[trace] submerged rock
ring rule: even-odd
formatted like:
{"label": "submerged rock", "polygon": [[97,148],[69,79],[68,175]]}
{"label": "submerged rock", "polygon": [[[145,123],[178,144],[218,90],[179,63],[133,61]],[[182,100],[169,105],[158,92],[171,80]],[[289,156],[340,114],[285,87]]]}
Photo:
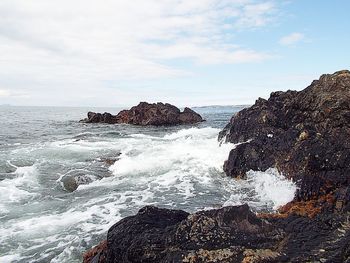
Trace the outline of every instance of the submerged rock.
{"label": "submerged rock", "polygon": [[167,103],[155,103],[151,104],[146,102],[142,102],[138,105],[133,107],[129,110],[120,111],[117,115],[113,115],[109,113],[100,113],[88,112],[88,118],[81,121],[88,123],[107,123],[111,124],[122,123],[145,126],[148,125],[153,125],[157,126],[164,125],[192,124],[204,121],[200,115],[189,108],[186,107],[182,113],[177,107]]}
{"label": "submerged rock", "polygon": [[75,176],[64,176],[61,180],[62,183],[65,190],[69,192],[73,192],[74,191],[78,188],[78,184],[75,178],[73,177]]}
{"label": "submerged rock", "polygon": [[[218,139],[234,143],[242,143],[230,152],[228,159],[223,166],[227,175],[234,177],[245,177],[246,172],[250,170],[259,170],[264,171],[271,167],[275,167],[288,178],[292,179],[299,188],[294,201],[304,201],[315,200],[331,193],[335,198],[334,205],[338,200],[338,191],[345,191],[350,184],[350,72],[345,70],[330,74],[322,75],[319,80],[313,81],[311,85],[302,91],[273,92],[268,100],[258,99],[252,107],[243,110],[231,118],[230,122],[220,134]],[[342,199],[342,205],[346,207],[350,200]]]}
{"label": "submerged rock", "polygon": [[80,172],[73,175],[72,174],[66,175],[62,177],[61,182],[63,186],[66,191],[71,192],[75,191],[78,187],[79,185],[83,185],[91,183],[93,180],[90,176]]}
{"label": "submerged rock", "polygon": [[110,166],[114,164],[118,161],[120,160],[120,158],[121,152],[120,152],[113,154],[116,156],[112,156],[100,157],[96,159],[99,162],[101,162],[108,166]]}

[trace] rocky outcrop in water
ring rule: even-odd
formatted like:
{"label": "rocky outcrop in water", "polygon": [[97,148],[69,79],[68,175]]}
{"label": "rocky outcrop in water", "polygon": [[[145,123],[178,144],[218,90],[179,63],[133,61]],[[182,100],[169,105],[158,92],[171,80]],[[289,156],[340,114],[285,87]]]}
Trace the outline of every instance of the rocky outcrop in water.
{"label": "rocky outcrop in water", "polygon": [[349,206],[350,178],[350,72],[345,70],[330,74],[322,75],[319,80],[314,80],[309,87],[301,91],[273,92],[268,100],[259,98],[253,106],[241,111],[233,117],[230,122],[220,134],[219,138],[232,143],[242,143],[230,152],[228,159],[223,166],[227,175],[244,178],[247,171],[252,170],[259,170],[263,171],[271,167],[275,167],[288,178],[297,183],[299,188],[294,201],[312,201],[319,207],[318,200],[328,195],[334,198],[333,207],[341,210]]}
{"label": "rocky outcrop in water", "polygon": [[166,125],[192,124],[204,121],[200,115],[189,108],[186,107],[182,113],[177,107],[167,103],[157,103],[151,104],[146,102],[142,102],[138,105],[133,107],[129,110],[120,111],[117,115],[113,115],[109,113],[100,113],[88,112],[88,118],[81,121],[88,123],[107,123],[111,124],[122,123],[145,126],[148,125],[153,125],[157,126]]}

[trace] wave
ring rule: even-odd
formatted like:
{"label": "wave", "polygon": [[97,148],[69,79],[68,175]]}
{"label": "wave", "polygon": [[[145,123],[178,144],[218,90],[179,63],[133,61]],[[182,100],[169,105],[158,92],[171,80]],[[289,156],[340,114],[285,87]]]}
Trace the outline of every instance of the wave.
{"label": "wave", "polygon": [[17,169],[13,173],[9,174],[12,178],[7,178],[1,181],[0,182],[0,200],[2,201],[2,205],[3,209],[6,209],[6,204],[19,202],[25,199],[29,199],[37,195],[37,193],[31,191],[38,187],[38,183],[36,175],[37,175],[37,164],[32,164],[34,165],[28,166],[18,167],[10,163],[8,163],[12,166]]}
{"label": "wave", "polygon": [[249,171],[247,174],[247,181],[253,185],[254,189],[262,202],[268,203],[272,203],[273,209],[277,209],[281,206],[293,200],[295,193],[297,189],[296,185],[292,181],[287,179],[274,168],[270,168],[264,172],[258,171]]}

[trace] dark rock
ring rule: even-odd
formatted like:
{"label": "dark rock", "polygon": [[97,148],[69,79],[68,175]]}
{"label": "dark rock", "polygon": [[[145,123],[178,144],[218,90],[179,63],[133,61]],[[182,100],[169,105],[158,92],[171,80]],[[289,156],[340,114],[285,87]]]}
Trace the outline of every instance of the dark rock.
{"label": "dark rock", "polygon": [[[233,117],[230,122],[220,134],[218,139],[234,143],[242,143],[230,152],[228,159],[223,166],[227,175],[235,177],[244,177],[248,170],[259,170],[264,171],[271,167],[275,167],[288,178],[294,179],[299,188],[294,201],[304,201],[318,198],[330,193],[334,194],[337,189],[347,187],[350,183],[350,72],[345,70],[332,74],[322,75],[319,80],[313,81],[311,85],[302,91],[273,92],[268,100],[259,98],[254,105],[241,111]],[[343,206],[348,206],[345,198]]]}
{"label": "dark rock", "polygon": [[182,113],[177,107],[167,103],[158,103],[150,104],[146,102],[142,102],[138,105],[133,107],[129,110],[125,110],[121,111],[116,115],[112,115],[109,113],[100,113],[88,112],[88,118],[81,121],[88,123],[107,123],[111,124],[120,123],[124,123],[143,126],[148,125],[156,125],[154,126],[167,125],[190,124],[201,122],[203,121],[202,117],[191,109],[187,108],[186,107]]}
{"label": "dark rock", "polygon": [[166,248],[166,236],[171,227],[187,218],[188,214],[184,211],[161,209],[151,206],[147,206],[140,210],[136,216],[125,218],[110,228],[108,232],[107,239],[108,244],[107,251],[107,262],[142,262],[142,260],[150,262],[161,262],[165,255],[163,250]]}
{"label": "dark rock", "polygon": [[228,207],[214,210],[202,211],[190,215],[183,211],[163,209],[150,206],[141,209],[137,215],[125,218],[110,228],[107,238],[107,245],[101,250],[101,244],[88,252],[89,260],[83,261],[87,263],[98,257],[98,262],[119,263],[147,262],[151,263],[184,262],[198,263],[213,262],[257,262],[324,262],[345,262],[349,261],[350,223],[347,218],[350,214],[319,214],[314,218],[292,215],[285,217],[272,217],[263,219],[250,211],[247,205]]}
{"label": "dark rock", "polygon": [[78,184],[75,178],[73,177],[75,176],[64,176],[61,180],[62,183],[65,190],[69,192],[73,192],[74,191],[78,188]]}
{"label": "dark rock", "polygon": [[250,211],[247,205],[232,207],[228,207],[216,210],[203,211],[190,215],[184,211],[163,209],[150,206],[141,209],[137,215],[122,220],[109,229],[107,239],[107,248],[100,255],[106,255],[106,262],[175,262],[241,262],[246,258],[258,258],[262,260],[256,262],[277,262],[283,255],[277,251],[271,250],[276,242],[282,240],[285,234],[264,219],[260,219]]}
{"label": "dark rock", "polygon": [[350,228],[349,213],[340,214],[330,213],[322,213],[313,218],[294,215],[290,215],[286,218],[270,219],[270,223],[276,227],[283,229],[286,235],[284,240],[278,244],[278,245],[288,257],[290,262],[326,262],[333,263],[350,262],[349,246],[350,242]]}
{"label": "dark rock", "polygon": [[83,173],[80,172],[72,174],[73,173],[71,173],[62,177],[61,182],[63,186],[66,191],[71,192],[75,191],[78,187],[79,185],[83,185],[91,183],[92,181],[91,177],[90,177]]}
{"label": "dark rock", "polygon": [[83,262],[90,263],[96,263],[105,262],[106,258],[105,256],[106,256],[104,252],[106,251],[107,247],[107,240],[105,240],[103,241],[92,249],[83,254]]}
{"label": "dark rock", "polygon": [[[113,165],[113,164],[119,160],[121,159],[119,157],[111,156],[109,157],[101,157],[97,159],[98,161],[103,163],[109,166]],[[121,154],[120,152],[115,154],[116,156],[120,156]]]}
{"label": "dark rock", "polygon": [[180,113],[179,119],[182,124],[189,124],[193,123],[202,122],[203,120],[201,116],[191,109],[186,107],[183,112]]}
{"label": "dark rock", "polygon": [[246,247],[253,249],[263,249],[282,237],[281,233],[273,228],[267,221],[257,218],[255,214],[250,211],[248,205],[241,205],[243,206],[226,207],[216,210],[201,211],[191,215],[185,220],[180,223],[177,227],[175,237],[169,240],[171,243],[179,245],[185,250],[192,249],[205,249],[209,250],[216,249],[220,249],[237,246]]}
{"label": "dark rock", "polygon": [[83,120],[81,120],[81,122],[92,123],[111,123],[109,124],[117,123],[116,117],[115,116],[111,114],[106,112],[102,114],[101,113],[89,112],[88,113],[88,118]]}

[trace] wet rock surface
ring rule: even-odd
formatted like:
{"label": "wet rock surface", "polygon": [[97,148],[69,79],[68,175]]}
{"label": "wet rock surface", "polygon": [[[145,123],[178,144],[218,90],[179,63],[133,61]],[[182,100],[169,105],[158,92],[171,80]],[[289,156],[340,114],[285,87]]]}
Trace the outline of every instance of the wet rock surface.
{"label": "wet rock surface", "polygon": [[186,107],[182,113],[177,107],[167,103],[157,103],[151,104],[146,102],[142,102],[138,105],[133,107],[129,110],[120,111],[117,115],[113,115],[109,113],[99,113],[89,112],[87,119],[82,120],[82,122],[91,123],[107,123],[111,124],[122,123],[145,126],[148,125],[152,125],[156,126],[167,125],[192,124],[204,121],[200,115],[189,108]]}
{"label": "wet rock surface", "polygon": [[247,205],[232,207],[227,207],[215,210],[202,211],[191,215],[181,210],[174,210],[162,209],[151,206],[142,208],[137,215],[123,219],[109,229],[107,237],[107,248],[102,252],[96,253],[96,257],[107,258],[99,262],[241,262],[246,256],[277,259],[281,257],[280,252],[274,252],[269,249],[278,240],[282,240],[283,234],[279,229],[275,229],[268,221],[259,218],[249,210]]}
{"label": "wet rock surface", "polygon": [[253,106],[243,110],[233,117],[230,122],[220,134],[219,139],[234,143],[242,143],[230,152],[228,159],[223,166],[227,175],[234,177],[245,177],[246,172],[250,170],[265,170],[271,167],[275,167],[288,178],[296,182],[299,189],[295,197],[295,201],[303,201],[317,199],[330,193],[334,195],[337,201],[342,202],[343,206],[347,206],[349,199],[341,196],[340,192],[346,192],[350,182],[350,72],[345,70],[330,74],[322,75],[319,80],[314,80],[309,87],[301,91],[273,92],[268,100],[259,98]]}
{"label": "wet rock surface", "polygon": [[72,176],[64,176],[61,180],[63,186],[66,191],[71,192],[75,191],[78,187],[78,184],[76,179]]}
{"label": "wet rock surface", "polygon": [[62,177],[61,182],[62,185],[65,191],[72,192],[76,190],[79,186],[80,185],[85,185],[90,183],[93,181],[92,178],[84,173],[77,173],[73,175],[66,175]]}
{"label": "wet rock surface", "polygon": [[250,211],[247,205],[227,207],[219,209],[198,212],[191,215],[183,211],[162,209],[151,206],[142,208],[137,215],[125,218],[110,228],[107,236],[107,240],[86,253],[84,262],[172,262],[202,262],[322,262],[350,262],[349,244],[350,240],[350,231],[349,213],[335,214],[318,214],[315,218],[293,215],[286,217],[260,217]]}

